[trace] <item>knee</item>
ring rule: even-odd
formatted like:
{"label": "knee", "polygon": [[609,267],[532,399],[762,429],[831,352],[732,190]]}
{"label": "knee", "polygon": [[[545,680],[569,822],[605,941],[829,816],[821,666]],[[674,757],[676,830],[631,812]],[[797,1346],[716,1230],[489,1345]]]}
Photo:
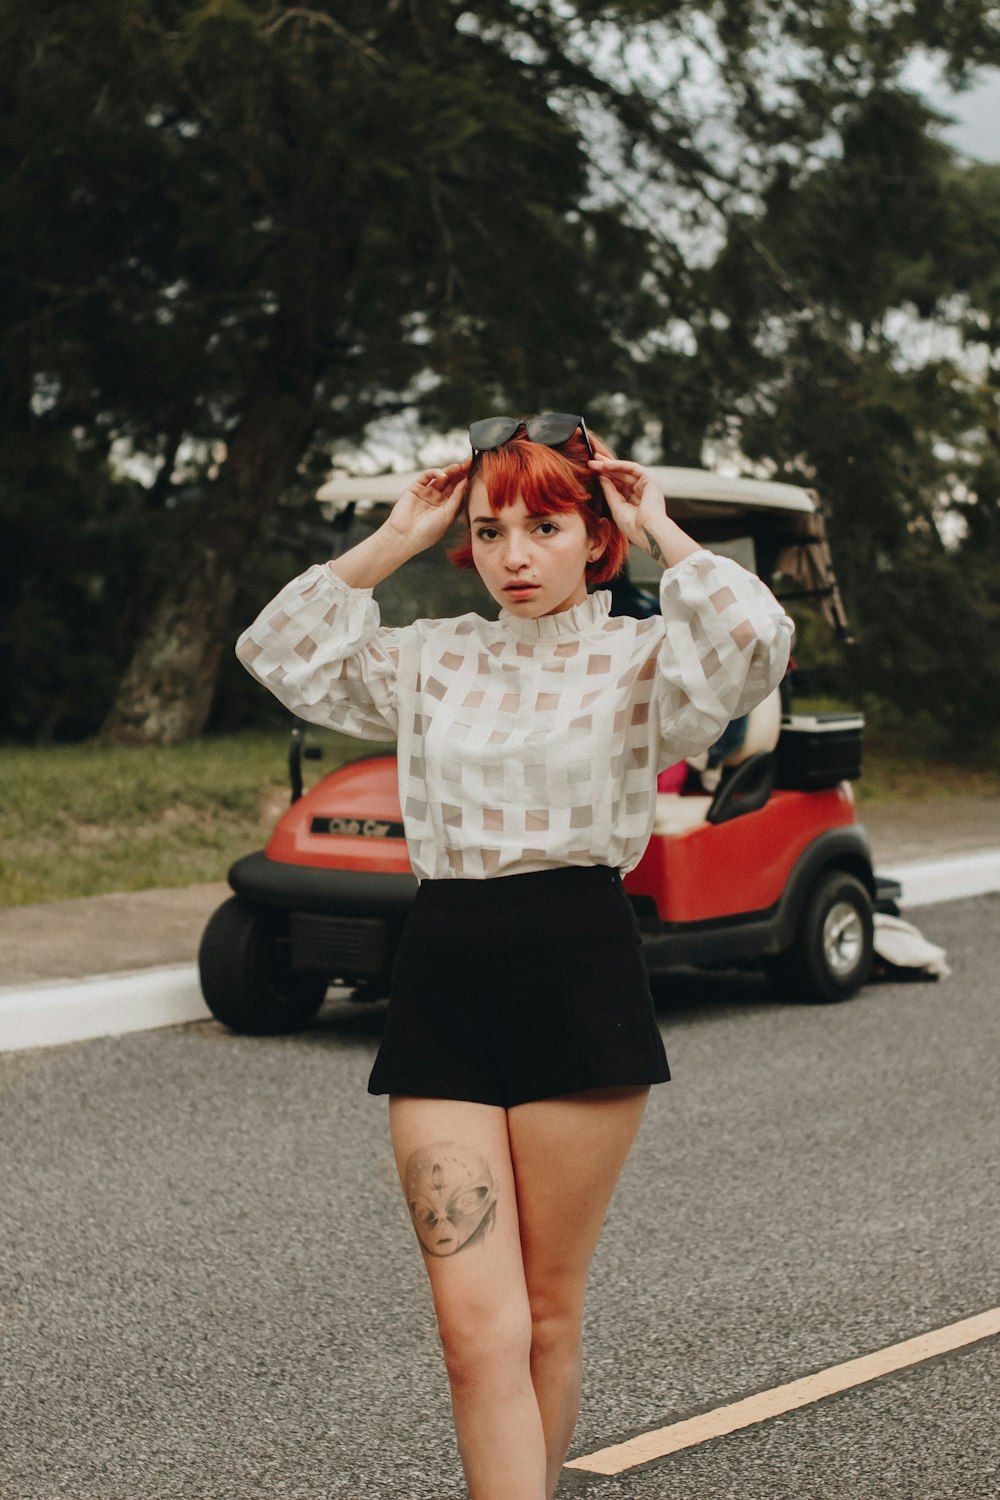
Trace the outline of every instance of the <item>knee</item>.
{"label": "knee", "polygon": [[438,1328],[448,1375],[453,1386],[468,1387],[496,1377],[498,1372],[526,1370],[529,1366],[532,1341],[532,1324],[527,1304],[484,1306],[466,1305],[438,1311]]}
{"label": "knee", "polygon": [[545,1358],[561,1352],[568,1354],[578,1349],[581,1337],[584,1293],[582,1287],[557,1285],[536,1290],[531,1297],[531,1353],[533,1359]]}

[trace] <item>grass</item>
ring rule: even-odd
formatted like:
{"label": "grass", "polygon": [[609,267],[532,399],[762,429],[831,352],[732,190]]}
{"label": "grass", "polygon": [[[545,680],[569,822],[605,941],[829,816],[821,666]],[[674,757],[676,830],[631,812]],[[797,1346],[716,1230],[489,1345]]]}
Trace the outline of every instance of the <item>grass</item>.
{"label": "grass", "polygon": [[[900,732],[884,727],[869,715],[866,720],[863,737],[862,778],[854,784],[858,802],[867,803],[932,800],[953,797],[1000,797],[1000,770],[992,766],[959,763],[928,754],[907,744]],[[795,697],[795,713],[834,711],[856,711],[853,706],[832,698]]]}
{"label": "grass", "polygon": [[[232,860],[262,846],[288,798],[286,732],[277,729],[206,738],[189,745],[165,748],[112,748],[94,744],[36,747],[0,746],[0,774],[5,793],[0,810],[0,905],[9,906],[122,891],[222,881]],[[970,795],[1000,796],[1000,773],[926,760],[871,728],[866,729],[864,775],[857,788],[860,801],[876,802]],[[387,748],[316,730],[310,742],[323,744],[324,760],[306,763],[307,784],[347,760]],[[816,700],[809,708],[834,707]]]}
{"label": "grass", "polygon": [[956,797],[1000,797],[1000,773],[982,767],[964,766],[940,759],[918,757],[890,737],[880,740],[874,732],[869,735],[866,730],[863,758],[863,776],[855,785],[858,801],[863,803],[913,801],[924,801]]}
{"label": "grass", "polygon": [[[0,746],[0,775],[5,792],[0,811],[0,907],[121,891],[222,881],[232,860],[262,846],[289,794],[286,765],[288,734],[280,730],[206,738],[188,745],[162,748],[104,747],[92,742],[76,745],[36,747]],[[305,764],[307,785],[339,764],[375,748],[343,736],[318,732],[310,740],[323,743],[322,765]]]}

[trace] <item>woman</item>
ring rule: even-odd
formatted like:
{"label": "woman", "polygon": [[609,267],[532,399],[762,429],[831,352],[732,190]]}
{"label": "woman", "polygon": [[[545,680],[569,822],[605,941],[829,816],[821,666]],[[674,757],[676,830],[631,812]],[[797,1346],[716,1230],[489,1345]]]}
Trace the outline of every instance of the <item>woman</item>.
{"label": "woman", "polygon": [[[526,422],[500,418],[472,424],[472,461],[422,473],[376,532],[331,563],[315,565],[285,587],[237,643],[239,659],[295,714],[350,734],[397,740],[401,799],[411,863],[421,882],[395,963],[388,1021],[368,1089],[389,1095],[389,1121],[398,1170],[431,1283],[451,1392],[459,1448],[472,1500],[547,1500],[553,1494],[577,1417],[582,1373],[581,1328],[587,1272],[609,1201],[640,1121],[650,1086],[669,1077],[633,916],[620,876],[636,865],[652,831],[656,771],[711,744],[729,721],[766,697],[785,671],[792,625],[763,584],[736,564],[700,549],[669,516],[656,480],[638,464],[616,460],[579,417],[548,413]],[[496,622],[473,615],[383,629],[370,590],[408,559],[442,539],[465,508],[468,531],[452,560],[475,569],[501,610]],[[659,618],[609,617],[607,593],[587,590],[618,573],[631,543],[664,564]]]}

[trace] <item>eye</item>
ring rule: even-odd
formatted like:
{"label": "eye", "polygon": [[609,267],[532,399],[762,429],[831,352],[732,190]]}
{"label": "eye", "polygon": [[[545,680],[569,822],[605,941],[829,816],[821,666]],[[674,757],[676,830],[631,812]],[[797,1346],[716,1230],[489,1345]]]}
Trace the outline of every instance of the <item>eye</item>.
{"label": "eye", "polygon": [[478,527],[476,534],[479,539],[488,541],[494,539],[498,534],[496,528],[487,526]]}
{"label": "eye", "polygon": [[537,526],[536,530],[545,535],[549,535],[556,534],[559,530],[558,525],[551,521],[543,521]]}
{"label": "eye", "polygon": [[455,1218],[471,1214],[479,1207],[488,1195],[488,1190],[484,1185],[460,1192],[449,1202],[447,1213],[452,1222]]}

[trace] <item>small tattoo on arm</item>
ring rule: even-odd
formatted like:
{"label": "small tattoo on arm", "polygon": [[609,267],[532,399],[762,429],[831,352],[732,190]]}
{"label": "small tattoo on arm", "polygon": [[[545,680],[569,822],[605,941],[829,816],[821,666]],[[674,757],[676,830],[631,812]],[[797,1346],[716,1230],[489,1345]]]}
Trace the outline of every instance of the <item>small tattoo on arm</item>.
{"label": "small tattoo on arm", "polygon": [[422,1248],[427,1254],[439,1257],[451,1255],[482,1241],[495,1225],[496,1195],[492,1174],[486,1161],[473,1150],[449,1141],[441,1141],[419,1148],[410,1155],[404,1168],[403,1185],[410,1214]]}
{"label": "small tattoo on arm", "polygon": [[649,545],[649,549],[652,556],[656,561],[662,561],[662,552],[654,537],[647,529],[643,528],[644,534]]}

